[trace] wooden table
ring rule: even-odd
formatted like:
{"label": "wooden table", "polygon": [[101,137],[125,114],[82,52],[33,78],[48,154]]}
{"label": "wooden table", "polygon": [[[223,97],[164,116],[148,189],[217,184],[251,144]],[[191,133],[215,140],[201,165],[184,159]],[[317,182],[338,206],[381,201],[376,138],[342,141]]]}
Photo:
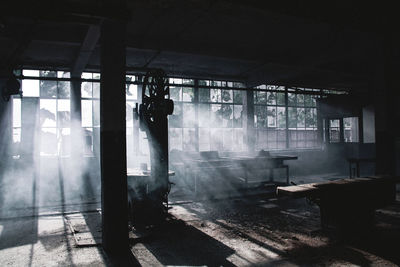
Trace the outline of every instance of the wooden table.
{"label": "wooden table", "polygon": [[[225,180],[229,179],[231,175],[240,177],[231,177],[233,182],[237,178],[244,182],[247,188],[249,181],[253,177],[252,171],[261,170],[268,170],[269,183],[273,181],[273,169],[280,168],[286,168],[286,184],[289,184],[289,166],[282,163],[286,160],[296,160],[298,156],[276,155],[277,156],[256,157],[252,156],[236,157],[221,157],[209,159],[197,159],[184,161],[185,168],[185,173],[193,177],[195,194],[197,191],[197,182],[199,174],[203,172],[211,173],[215,172],[215,175],[222,175]],[[265,182],[265,180],[257,182]]]}
{"label": "wooden table", "polygon": [[367,177],[348,179],[343,179],[318,183],[314,183],[291,186],[281,187],[277,187],[277,195],[298,198],[306,197],[318,205],[320,209],[321,223],[322,227],[332,226],[335,228],[351,230],[358,230],[372,225],[375,210],[391,203],[395,200],[396,192],[396,183],[400,183],[400,176],[372,176]]}

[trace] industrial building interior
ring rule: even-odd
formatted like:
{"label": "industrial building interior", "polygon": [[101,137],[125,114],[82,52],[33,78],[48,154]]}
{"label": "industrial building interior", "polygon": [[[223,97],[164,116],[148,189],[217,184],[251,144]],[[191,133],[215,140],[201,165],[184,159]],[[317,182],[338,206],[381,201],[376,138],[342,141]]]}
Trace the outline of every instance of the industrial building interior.
{"label": "industrial building interior", "polygon": [[0,153],[0,266],[396,266],[400,265],[400,197],[399,156],[400,148],[398,99],[399,42],[397,9],[390,3],[370,3],[360,1],[154,0],[71,0],[45,1],[3,1],[0,5]]}

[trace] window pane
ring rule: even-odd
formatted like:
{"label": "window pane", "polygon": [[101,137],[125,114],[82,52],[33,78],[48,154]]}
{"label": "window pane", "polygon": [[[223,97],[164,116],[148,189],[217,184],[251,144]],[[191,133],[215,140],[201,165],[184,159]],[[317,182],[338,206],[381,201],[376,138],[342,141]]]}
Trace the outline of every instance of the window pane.
{"label": "window pane", "polygon": [[92,100],[82,100],[82,127],[92,127]]}
{"label": "window pane", "polygon": [[276,107],[268,107],[267,109],[268,123],[268,127],[276,127]]}
{"label": "window pane", "polygon": [[277,104],[280,105],[285,105],[285,93],[276,93],[277,99]]}
{"label": "window pane", "polygon": [[221,101],[221,90],[219,89],[210,89],[210,94],[211,102],[215,102],[220,103]]}
{"label": "window pane", "polygon": [[58,139],[58,143],[59,155],[64,156],[70,155],[71,145],[70,132],[70,128],[62,128],[64,129],[59,129],[58,134],[59,134]]}
{"label": "window pane", "polygon": [[170,99],[172,99],[174,101],[182,101],[182,89],[181,87],[171,86],[170,89]]}
{"label": "window pane", "polygon": [[82,98],[91,98],[92,96],[92,82],[82,82],[81,85],[81,94]]}
{"label": "window pane", "polygon": [[305,121],[306,125],[305,125],[307,128],[316,127],[316,109],[314,108],[306,108],[305,111]]}
{"label": "window pane", "polygon": [[238,90],[234,90],[233,92],[234,96],[234,103],[237,104],[243,104],[243,91]]}
{"label": "window pane", "polygon": [[169,131],[169,143],[170,149],[175,149],[182,150],[182,129],[178,128],[170,128]]}
{"label": "window pane", "polygon": [[37,70],[28,70],[24,69],[22,72],[23,76],[39,77],[39,71]]}
{"label": "window pane", "polygon": [[222,127],[222,116],[221,105],[219,104],[212,104],[211,107],[211,117],[210,115],[211,123],[210,121],[211,125],[209,126],[214,127]]}
{"label": "window pane", "polygon": [[198,105],[199,109],[198,113],[199,117],[199,127],[209,127],[210,117],[210,105],[208,104],[200,104]]}
{"label": "window pane", "polygon": [[84,131],[84,154],[87,155],[93,155],[93,128],[85,128]]}
{"label": "window pane", "polygon": [[277,123],[278,123],[277,127],[281,128],[285,128],[286,126],[286,108],[284,107],[277,107]]}
{"label": "window pane", "polygon": [[297,105],[302,106],[304,105],[304,95],[300,94],[298,94],[297,97]]}
{"label": "window pane", "polygon": [[292,93],[288,93],[288,105],[290,105],[295,106],[296,104],[296,94]]}
{"label": "window pane", "polygon": [[13,127],[21,127],[21,99],[19,98],[14,98],[13,101]]}
{"label": "window pane", "polygon": [[312,95],[304,95],[304,102],[305,106],[313,106]]}
{"label": "window pane", "polygon": [[303,108],[297,108],[297,127],[305,127],[305,109]]}
{"label": "window pane", "polygon": [[193,102],[194,100],[194,88],[188,87],[184,87],[183,90],[183,101],[189,102]]}
{"label": "window pane", "polygon": [[39,76],[41,77],[45,77],[56,78],[57,76],[57,72],[55,71],[51,71],[46,70],[42,71],[39,71]]}
{"label": "window pane", "polygon": [[70,100],[66,99],[61,99],[57,100],[57,107],[58,111],[57,113],[58,127],[69,127],[70,125]]}
{"label": "window pane", "polygon": [[183,129],[184,138],[183,139],[183,150],[188,151],[196,151],[196,149],[195,145],[197,141],[195,129],[193,128],[187,128]]}
{"label": "window pane", "polygon": [[57,105],[56,100],[48,99],[41,99],[40,102],[40,121],[41,127],[56,127],[56,107]]}
{"label": "window pane", "polygon": [[81,75],[81,78],[84,79],[92,79],[92,73],[87,72],[83,72]]}
{"label": "window pane", "polygon": [[57,153],[58,145],[56,133],[56,128],[42,128],[41,131],[40,154],[43,155],[56,155]]}
{"label": "window pane", "polygon": [[184,103],[183,106],[183,126],[186,127],[194,127],[196,123],[195,120],[195,106],[194,104],[190,104]]}
{"label": "window pane", "polygon": [[233,105],[227,105],[223,104],[222,106],[221,104],[221,109],[220,111],[222,115],[223,123],[223,127],[232,127],[233,111]]}
{"label": "window pane", "polygon": [[58,85],[57,83],[58,89],[58,98],[70,98],[70,82],[66,81],[58,81]]}
{"label": "window pane", "polygon": [[227,103],[232,103],[233,101],[233,91],[231,90],[222,90],[222,102]]}
{"label": "window pane", "polygon": [[[100,101],[98,100],[93,100],[93,126],[95,127],[99,127],[100,125]],[[133,111],[131,109],[130,113],[132,114]]]}
{"label": "window pane", "polygon": [[100,98],[100,83],[98,82],[93,82],[92,84],[93,98]]}
{"label": "window pane", "polygon": [[199,88],[199,101],[202,102],[210,102],[210,90],[205,88]]}
{"label": "window pane", "polygon": [[57,96],[57,81],[40,80],[40,96],[46,98],[56,98]]}
{"label": "window pane", "polygon": [[22,82],[22,86],[23,96],[30,97],[39,97],[39,80],[35,80],[23,79]]}
{"label": "window pane", "polygon": [[267,120],[266,107],[264,106],[255,106],[255,114],[254,123],[256,128],[265,128],[267,125]]}
{"label": "window pane", "polygon": [[329,132],[330,142],[334,143],[336,142],[340,142],[340,124],[339,120],[330,120],[329,123],[330,127],[329,128]]}
{"label": "window pane", "polygon": [[267,92],[261,91],[257,91],[256,94],[257,98],[256,96],[256,102],[254,103],[259,104],[267,104]]}
{"label": "window pane", "polygon": [[276,105],[276,93],[274,92],[267,92],[267,104],[270,105]]}
{"label": "window pane", "polygon": [[70,72],[60,71],[57,72],[57,77],[60,78],[70,78]]}
{"label": "window pane", "polygon": [[289,107],[288,110],[288,125],[289,123],[288,127],[291,128],[296,128],[297,126],[297,112],[296,108]]}
{"label": "window pane", "polygon": [[357,142],[359,141],[358,117],[348,117],[350,118],[345,118],[343,119],[344,127],[344,134],[345,142]]}
{"label": "window pane", "polygon": [[133,127],[133,114],[134,102],[132,101],[127,101],[126,104],[126,127]]}
{"label": "window pane", "polygon": [[237,128],[241,128],[242,126],[242,117],[243,109],[242,105],[234,105],[233,123],[233,127]]}
{"label": "window pane", "polygon": [[210,130],[207,128],[200,128],[199,131],[199,150],[202,151],[209,151],[210,149]]}
{"label": "window pane", "polygon": [[175,103],[174,108],[173,114],[169,116],[169,123],[170,127],[174,128],[178,127],[182,127],[182,104],[180,103]]}

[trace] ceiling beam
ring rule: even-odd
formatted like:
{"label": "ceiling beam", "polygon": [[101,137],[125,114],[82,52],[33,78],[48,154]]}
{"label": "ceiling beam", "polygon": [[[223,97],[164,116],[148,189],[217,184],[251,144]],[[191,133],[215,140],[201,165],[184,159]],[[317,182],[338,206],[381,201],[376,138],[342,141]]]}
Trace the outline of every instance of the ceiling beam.
{"label": "ceiling beam", "polygon": [[90,25],[84,40],[80,48],[80,50],[71,71],[71,76],[74,77],[80,77],[82,73],[89,61],[90,57],[98,42],[100,35],[100,27],[97,25]]}

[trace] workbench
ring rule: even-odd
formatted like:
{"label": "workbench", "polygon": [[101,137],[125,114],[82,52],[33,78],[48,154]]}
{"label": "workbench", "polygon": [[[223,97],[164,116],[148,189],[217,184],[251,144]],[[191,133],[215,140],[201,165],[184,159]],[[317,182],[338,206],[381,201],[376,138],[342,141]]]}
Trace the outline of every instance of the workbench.
{"label": "workbench", "polygon": [[376,209],[381,208],[391,203],[395,200],[396,192],[396,184],[400,182],[400,176],[372,176],[370,177],[348,179],[342,179],[331,181],[298,185],[281,187],[277,187],[277,195],[280,197],[286,196],[287,197],[300,198],[305,197],[318,205],[320,209],[321,225],[324,229],[331,227],[343,230],[348,230],[363,229],[372,226],[374,219],[374,213]]}

